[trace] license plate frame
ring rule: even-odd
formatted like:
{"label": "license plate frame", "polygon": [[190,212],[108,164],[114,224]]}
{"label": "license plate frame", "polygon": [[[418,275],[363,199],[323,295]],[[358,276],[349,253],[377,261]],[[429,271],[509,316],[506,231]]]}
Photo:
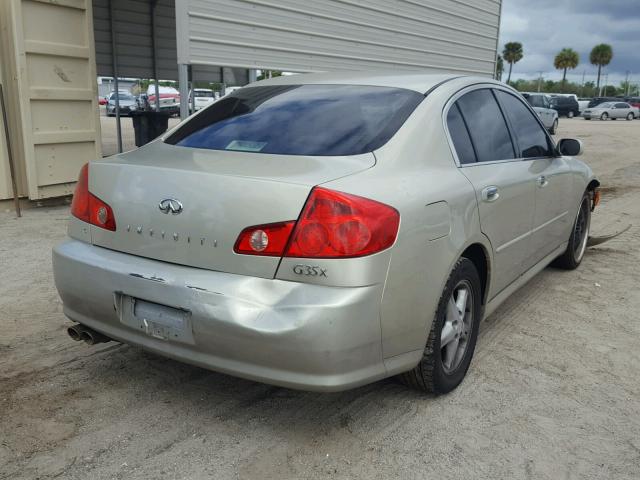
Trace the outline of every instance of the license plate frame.
{"label": "license plate frame", "polygon": [[119,303],[120,322],[153,338],[165,341],[195,344],[192,328],[191,312],[187,310],[157,303],[126,295],[120,295]]}

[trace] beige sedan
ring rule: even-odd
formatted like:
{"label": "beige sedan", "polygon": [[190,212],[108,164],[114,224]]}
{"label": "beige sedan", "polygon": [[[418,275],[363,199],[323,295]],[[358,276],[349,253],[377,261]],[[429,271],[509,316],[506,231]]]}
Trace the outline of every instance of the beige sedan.
{"label": "beige sedan", "polygon": [[625,102],[606,102],[583,111],[583,117],[587,120],[589,120],[597,118],[601,120],[609,120],[607,119],[615,120],[623,118],[630,121],[638,117],[638,109]]}

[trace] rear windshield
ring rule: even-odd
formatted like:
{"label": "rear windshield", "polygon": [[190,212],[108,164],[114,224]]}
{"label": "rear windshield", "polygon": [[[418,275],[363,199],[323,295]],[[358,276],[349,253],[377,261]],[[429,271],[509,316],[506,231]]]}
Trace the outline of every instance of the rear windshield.
{"label": "rear windshield", "polygon": [[385,87],[340,85],[286,85],[242,88],[225,97],[204,110],[167,139],[167,143],[185,147],[277,154],[326,156],[333,155],[354,155],[373,151],[386,143],[395,133],[424,98],[422,94],[409,90]]}

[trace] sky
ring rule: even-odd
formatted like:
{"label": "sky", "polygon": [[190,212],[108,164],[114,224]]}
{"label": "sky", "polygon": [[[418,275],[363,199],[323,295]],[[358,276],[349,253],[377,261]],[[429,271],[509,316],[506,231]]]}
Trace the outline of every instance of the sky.
{"label": "sky", "polygon": [[[589,52],[598,43],[608,43],[613,47],[613,61],[602,72],[608,74],[608,83],[617,85],[625,78],[628,70],[632,83],[640,82],[640,0],[502,0],[502,13],[499,44],[500,53],[507,41],[518,41],[523,44],[524,58],[513,66],[512,80],[520,78],[529,79],[538,78],[541,71],[544,79],[561,80],[563,71],[553,69],[553,59],[562,48],[570,47],[580,54],[580,63],[575,70],[566,72],[568,80],[581,83],[585,71],[585,81],[596,80],[597,68],[589,63]],[[505,63],[504,81],[508,72],[508,64]]]}

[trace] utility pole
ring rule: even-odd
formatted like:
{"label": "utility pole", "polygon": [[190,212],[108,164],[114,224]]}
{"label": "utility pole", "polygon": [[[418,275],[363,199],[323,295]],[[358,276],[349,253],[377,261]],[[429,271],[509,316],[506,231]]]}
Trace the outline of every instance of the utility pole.
{"label": "utility pole", "polygon": [[584,92],[585,76],[586,71],[584,70],[583,69],[582,80],[580,92],[580,96],[582,97],[584,96]]}
{"label": "utility pole", "polygon": [[541,90],[542,74],[544,73],[541,71],[537,72],[539,73],[538,83],[537,92],[539,93]]}
{"label": "utility pole", "polygon": [[630,72],[628,69],[626,73],[625,86],[625,96],[629,96],[629,76]]}

